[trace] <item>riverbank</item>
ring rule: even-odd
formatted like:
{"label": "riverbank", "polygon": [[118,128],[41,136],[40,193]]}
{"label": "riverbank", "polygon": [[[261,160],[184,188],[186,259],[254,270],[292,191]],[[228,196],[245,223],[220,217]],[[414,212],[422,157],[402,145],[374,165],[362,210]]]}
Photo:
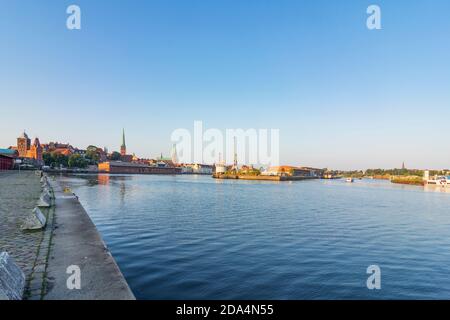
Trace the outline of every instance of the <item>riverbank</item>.
{"label": "riverbank", "polygon": [[235,179],[243,180],[264,181],[301,181],[306,180],[319,179],[316,177],[312,177],[290,176],[274,176],[252,175],[245,175],[223,174],[213,174],[212,178],[217,179],[228,179],[237,180]]}
{"label": "riverbank", "polygon": [[[53,190],[55,198],[55,212],[56,218],[54,231],[52,237],[52,243],[46,273],[48,284],[48,289],[43,297],[44,300],[106,300],[110,299],[117,300],[130,300],[135,298],[120,270],[93,223],[75,195],[71,193],[64,192],[64,187],[51,177],[49,182]],[[79,267],[81,274],[81,289],[69,290],[66,283],[69,276],[66,269],[71,266]]]}
{"label": "riverbank", "polygon": [[[48,178],[53,205],[49,208],[40,208],[47,221],[45,229],[33,231],[23,231],[20,227],[24,220],[29,216],[36,205],[43,189],[40,182],[40,174],[36,171],[8,171],[0,173],[0,217],[0,252],[6,251],[14,260],[25,276],[24,300],[104,300],[108,299],[121,300],[135,299],[135,298],[116,263],[101,238],[95,226],[75,195],[64,192],[64,188],[53,178]],[[67,286],[67,281],[70,276],[67,272],[68,266],[78,266],[81,272],[81,290],[70,290]]]}

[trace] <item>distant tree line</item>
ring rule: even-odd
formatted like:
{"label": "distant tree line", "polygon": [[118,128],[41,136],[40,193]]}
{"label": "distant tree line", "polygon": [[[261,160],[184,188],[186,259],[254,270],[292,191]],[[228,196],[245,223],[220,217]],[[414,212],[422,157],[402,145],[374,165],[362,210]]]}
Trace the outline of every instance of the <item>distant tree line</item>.
{"label": "distant tree line", "polygon": [[[358,178],[368,176],[373,176],[371,177],[379,176],[379,177],[383,176],[388,177],[388,176],[407,177],[423,177],[424,173],[424,170],[410,169],[368,169],[365,171],[339,171],[335,173],[341,174],[347,177],[353,177]],[[437,175],[445,175],[450,170],[430,170],[430,176]]]}
{"label": "distant tree line", "polygon": [[73,154],[69,156],[58,153],[52,152],[48,152],[43,154],[43,158],[45,165],[54,168],[62,167],[77,168],[85,168],[89,165],[90,161],[84,157],[78,154]]}
{"label": "distant tree line", "polygon": [[422,177],[424,173],[424,171],[422,170],[408,169],[370,169],[366,170],[365,175],[370,176],[382,176],[386,175],[395,176],[418,176]]}
{"label": "distant tree line", "polygon": [[[90,165],[97,165],[99,162],[101,157],[99,151],[99,150],[96,146],[90,145],[86,150],[84,155],[77,154],[73,154],[68,156],[57,152],[43,152],[43,160],[46,166],[49,166],[53,168],[65,167],[68,168],[78,168],[83,169]],[[109,160],[116,161],[121,159],[121,153],[114,151],[108,158]]]}

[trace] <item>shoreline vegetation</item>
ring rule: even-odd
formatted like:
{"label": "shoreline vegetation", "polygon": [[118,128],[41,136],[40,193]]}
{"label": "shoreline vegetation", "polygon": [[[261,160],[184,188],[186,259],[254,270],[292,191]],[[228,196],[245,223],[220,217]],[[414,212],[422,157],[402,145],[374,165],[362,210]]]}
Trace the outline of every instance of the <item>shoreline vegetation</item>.
{"label": "shoreline vegetation", "polygon": [[[410,169],[402,168],[404,169],[392,169],[388,170],[382,169],[369,169],[364,172],[362,171],[356,171],[346,172],[342,175],[347,178],[355,178],[360,179],[365,178],[381,180],[388,180],[392,183],[409,185],[424,186],[425,182],[423,178],[425,172],[424,170]],[[430,176],[439,175],[448,175],[450,170],[430,170],[429,172]]]}
{"label": "shoreline vegetation", "polygon": [[425,184],[425,182],[422,177],[414,176],[394,176],[389,180],[393,183],[398,184],[415,185],[420,186],[424,186]]}

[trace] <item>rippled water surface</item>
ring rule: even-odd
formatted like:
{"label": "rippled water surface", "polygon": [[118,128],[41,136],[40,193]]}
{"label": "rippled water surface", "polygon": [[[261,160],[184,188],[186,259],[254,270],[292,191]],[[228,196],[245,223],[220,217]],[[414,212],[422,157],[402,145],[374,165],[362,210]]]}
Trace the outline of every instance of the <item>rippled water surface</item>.
{"label": "rippled water surface", "polygon": [[[218,181],[206,176],[118,176],[94,175],[64,177],[60,179],[75,192],[98,228],[136,296],[140,299],[421,299],[450,298],[450,193],[426,192],[420,187],[392,185],[388,182],[363,180],[350,184],[340,180],[332,181],[282,182]],[[373,263],[380,266],[382,275],[381,290],[368,291],[366,268]]]}

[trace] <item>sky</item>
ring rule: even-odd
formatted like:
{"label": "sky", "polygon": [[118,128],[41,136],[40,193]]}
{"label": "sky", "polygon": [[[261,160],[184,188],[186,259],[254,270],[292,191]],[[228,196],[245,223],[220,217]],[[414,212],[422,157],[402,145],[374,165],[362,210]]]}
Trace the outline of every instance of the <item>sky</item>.
{"label": "sky", "polygon": [[[235,128],[280,129],[280,163],[285,164],[343,169],[388,168],[401,167],[403,161],[410,168],[450,168],[449,130],[450,110],[450,4],[449,0],[381,1],[350,0],[340,1],[316,0],[213,0],[135,0],[131,1],[107,0],[0,0],[0,148],[14,145],[24,128],[31,137],[37,136],[44,143],[50,141],[69,142],[80,149],[90,145],[107,146],[110,151],[120,150],[122,127],[126,133],[128,151],[142,157],[168,156],[171,148],[171,133],[180,127],[193,131],[194,121],[201,120],[205,128],[231,129]],[[367,7],[376,3],[381,9],[382,30],[370,30],[366,27]],[[66,29],[67,7],[76,3],[81,9],[81,30]]]}

